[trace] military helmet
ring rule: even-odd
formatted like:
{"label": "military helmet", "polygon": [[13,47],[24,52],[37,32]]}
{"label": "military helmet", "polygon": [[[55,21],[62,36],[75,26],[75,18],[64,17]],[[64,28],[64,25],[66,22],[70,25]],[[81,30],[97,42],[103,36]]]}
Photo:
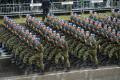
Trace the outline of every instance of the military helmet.
{"label": "military helmet", "polygon": [[91,33],[90,36],[92,37],[96,37],[94,36],[96,35]]}
{"label": "military helmet", "polygon": [[75,23],[74,25],[73,23],[73,27],[76,27]]}
{"label": "military helmet", "polygon": [[72,23],[69,23],[69,26],[72,26]]}
{"label": "military helmet", "polygon": [[56,31],[55,30],[52,32],[56,34]]}
{"label": "military helmet", "polygon": [[40,25],[44,25],[44,22],[41,22]]}
{"label": "military helmet", "polygon": [[84,33],[84,29],[82,27],[81,32],[82,33]]}
{"label": "military helmet", "polygon": [[65,39],[65,36],[61,36],[62,39]]}
{"label": "military helmet", "polygon": [[80,26],[79,27],[78,25],[77,30],[80,30]]}
{"label": "military helmet", "polygon": [[51,27],[48,26],[48,27],[45,28],[49,30],[49,28]]}
{"label": "military helmet", "polygon": [[26,30],[26,34],[29,34],[29,30]]}

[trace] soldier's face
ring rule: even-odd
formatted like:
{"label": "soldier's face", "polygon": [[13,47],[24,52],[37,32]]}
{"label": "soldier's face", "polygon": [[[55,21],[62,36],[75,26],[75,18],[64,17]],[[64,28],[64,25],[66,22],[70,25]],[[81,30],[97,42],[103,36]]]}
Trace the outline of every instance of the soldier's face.
{"label": "soldier's face", "polygon": [[111,27],[110,28],[109,26],[108,31],[111,32]]}
{"label": "soldier's face", "polygon": [[82,31],[80,32],[84,34],[84,30],[80,30]]}
{"label": "soldier's face", "polygon": [[79,27],[78,29],[77,27],[77,31],[80,31]]}
{"label": "soldier's face", "polygon": [[116,35],[116,32],[114,31],[111,33],[114,35]]}
{"label": "soldier's face", "polygon": [[32,18],[32,22],[33,21],[36,19]]}
{"label": "soldier's face", "polygon": [[56,34],[57,33],[53,32],[53,36],[56,36]]}
{"label": "soldier's face", "polygon": [[117,36],[120,37],[120,33],[118,31]]}
{"label": "soldier's face", "polygon": [[86,32],[86,36],[89,36],[89,32]]}
{"label": "soldier's face", "polygon": [[105,24],[104,29],[107,30],[107,25],[106,26]]}

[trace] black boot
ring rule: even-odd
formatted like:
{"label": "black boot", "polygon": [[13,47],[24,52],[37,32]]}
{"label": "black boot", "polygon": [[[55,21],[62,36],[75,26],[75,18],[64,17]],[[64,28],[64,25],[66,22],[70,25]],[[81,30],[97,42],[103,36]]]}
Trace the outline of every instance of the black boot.
{"label": "black boot", "polygon": [[94,66],[93,64],[93,69],[97,69],[98,67],[98,65],[96,63]]}
{"label": "black boot", "polygon": [[38,70],[38,75],[44,75],[45,74],[44,70]]}

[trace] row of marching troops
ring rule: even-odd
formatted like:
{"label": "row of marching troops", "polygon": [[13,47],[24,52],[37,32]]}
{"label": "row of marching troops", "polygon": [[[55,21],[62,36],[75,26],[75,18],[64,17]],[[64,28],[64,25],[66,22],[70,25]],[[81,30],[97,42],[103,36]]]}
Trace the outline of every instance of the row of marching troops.
{"label": "row of marching troops", "polygon": [[[105,56],[109,56],[109,57],[108,61],[115,56],[115,58],[117,58],[119,64],[119,58],[120,60],[119,54],[120,56],[119,49],[120,49],[119,44],[119,34],[120,32],[113,28],[106,26],[108,25],[103,26],[103,23],[98,20],[96,21],[92,19],[88,18],[82,18],[81,20],[81,17],[76,15],[72,15],[71,18],[70,22],[65,21],[54,16],[50,16],[48,15],[46,20],[46,24],[52,25],[54,29],[57,29],[63,31],[63,32],[66,36],[66,41],[68,42],[69,48],[70,53],[75,56],[81,59],[81,61],[83,57],[84,58],[83,60],[91,58],[90,60],[93,62],[95,62],[96,65],[98,65],[99,61],[102,61],[101,60],[97,60],[99,59],[99,53],[105,53],[101,55],[104,57]],[[113,47],[114,46],[116,47]]]}
{"label": "row of marching troops", "polygon": [[[25,27],[27,26],[22,26],[18,24],[8,17],[4,17],[4,24],[5,28],[9,30],[13,34],[17,37],[16,40],[12,39],[11,39],[7,42],[11,42],[9,41],[13,40],[17,42],[20,42],[19,46],[16,48],[14,47],[18,44],[16,43],[17,44],[12,43],[7,45],[9,45],[13,48],[10,49],[14,49],[12,51],[12,61],[18,65],[19,65],[23,68],[24,67],[26,68],[27,72],[31,70],[32,71],[44,71],[44,67],[47,67],[51,65],[52,64],[56,64],[53,66],[57,66],[59,64],[63,64],[63,66],[67,68],[68,71],[70,67],[68,51],[68,46],[65,40],[63,35],[61,35],[54,30],[53,30],[49,27],[48,27],[42,22],[38,20],[33,17],[29,16],[27,16],[26,21],[28,27],[29,25],[29,28]],[[34,30],[32,32],[30,29],[30,28]],[[26,48],[27,46],[27,50],[26,52]]]}
{"label": "row of marching troops", "polygon": [[[105,43],[103,44],[100,43],[101,48],[105,48],[101,50],[102,53],[107,54],[108,54],[109,58],[112,58],[113,59],[113,58],[118,60],[118,65],[120,62],[120,56],[119,58],[120,54],[120,49],[119,51],[120,47],[119,46],[120,32],[118,28],[120,27],[118,26],[113,25],[113,23],[118,24],[119,24],[119,19],[115,18],[113,19],[117,19],[116,21],[112,22],[113,21],[108,18],[102,19],[102,20],[97,18],[97,17],[94,16],[94,19],[90,17],[91,18],[82,18],[82,17],[77,15],[73,15],[72,17],[71,15],[71,21],[81,26],[87,30],[89,30],[97,35],[98,35],[99,39],[102,38],[104,39],[100,40]],[[112,23],[107,24],[107,22],[111,21],[110,22]],[[114,60],[112,60],[114,61],[116,60]]]}
{"label": "row of marching troops", "polygon": [[[99,15],[96,13],[93,14],[91,13],[89,18],[91,18],[95,21],[103,22],[101,23],[108,25],[110,27],[115,27],[113,28],[119,31],[120,29],[120,25],[119,27],[120,21],[120,19],[117,17],[109,16],[105,16],[102,18],[99,17],[102,15]],[[98,20],[98,19],[99,19],[100,20]]]}
{"label": "row of marching troops", "polygon": [[[89,58],[89,60],[96,65],[93,66],[97,66],[98,64],[98,59],[96,58],[97,56],[97,48],[98,48],[97,46],[96,35],[92,33],[89,31],[85,31],[82,27],[75,24],[71,22],[66,21],[53,16],[48,16],[46,20],[46,24],[49,25],[51,25],[53,29],[56,29],[62,32],[65,36],[65,38],[68,44],[69,56],[70,54],[73,58],[74,55],[74,59],[76,56],[76,59],[80,60],[80,62],[86,62]],[[76,63],[77,66],[78,64],[78,66],[81,64]],[[74,61],[70,62],[73,63],[74,63]]]}
{"label": "row of marching troops", "polygon": [[[84,26],[82,27],[93,32],[106,38],[112,41],[114,41],[118,42],[119,40],[119,35],[120,31],[117,31],[119,30],[115,28],[119,28],[117,26],[113,26],[112,23],[112,21],[110,25],[108,24],[106,24],[102,21],[98,19],[95,20],[91,18],[84,18],[84,19],[81,17],[76,15],[72,15],[74,16],[71,16],[71,21],[81,26]],[[117,25],[117,22],[116,23]]]}
{"label": "row of marching troops", "polygon": [[5,29],[9,30],[10,35],[12,35],[14,36],[9,38],[11,39],[8,39],[7,44],[8,42],[7,46],[12,53],[11,56],[12,54],[12,63],[14,63],[18,65],[22,68],[24,68],[27,73],[31,70],[31,71],[36,69],[43,72],[44,68],[43,59],[43,45],[41,43],[41,38],[35,34],[29,31],[31,30],[28,29],[24,26],[22,26],[18,24],[14,21],[8,17],[5,16],[4,19],[4,23]]}
{"label": "row of marching troops", "polygon": [[44,22],[41,21],[37,19],[36,18],[29,15],[27,15],[26,18],[26,22],[28,27],[33,29],[34,31],[40,35],[43,41],[42,42],[42,43],[44,47],[44,58],[47,64],[48,63],[50,64],[46,66],[50,66],[51,64],[57,67],[59,63],[60,65],[61,63],[65,65],[61,65],[66,68],[67,68],[68,71],[70,67],[70,65],[68,51],[68,45],[66,41],[65,42],[65,37],[64,35],[60,35],[56,30],[54,30],[48,26],[45,25]]}

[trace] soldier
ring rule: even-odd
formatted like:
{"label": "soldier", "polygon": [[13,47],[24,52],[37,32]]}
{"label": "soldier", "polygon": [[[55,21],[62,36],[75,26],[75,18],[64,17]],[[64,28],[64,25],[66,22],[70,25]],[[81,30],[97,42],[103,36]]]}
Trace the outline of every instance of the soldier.
{"label": "soldier", "polygon": [[119,44],[120,40],[120,31],[117,31],[117,41]]}
{"label": "soldier", "polygon": [[28,20],[30,15],[28,13],[26,16],[26,22],[28,26],[29,24],[28,25],[29,21],[30,20]]}
{"label": "soldier", "polygon": [[93,18],[93,10],[90,10],[89,14],[90,14],[89,18]]}
{"label": "soldier", "polygon": [[4,22],[6,28],[8,23],[9,18],[6,16],[4,16]]}
{"label": "soldier", "polygon": [[47,16],[49,12],[49,9],[51,4],[50,0],[42,0],[42,4],[43,14],[42,21],[44,21]]}
{"label": "soldier", "polygon": [[109,24],[111,23],[112,20],[113,22],[113,17],[110,16],[109,15],[107,20],[109,21],[105,21]]}
{"label": "soldier", "polygon": [[116,30],[114,29],[112,29],[111,36],[111,40],[112,42],[117,41],[116,34]]}
{"label": "soldier", "polygon": [[90,32],[88,31],[87,31],[85,33],[85,44],[88,46],[90,46],[90,38],[89,40],[90,36]]}
{"label": "soldier", "polygon": [[97,28],[100,29],[102,28],[102,22],[99,22]]}
{"label": "soldier", "polygon": [[104,25],[103,27],[106,32],[108,28],[108,25]]}
{"label": "soldier", "polygon": [[111,26],[110,28],[109,26],[107,31],[111,33],[112,30]]}
{"label": "soldier", "polygon": [[117,18],[113,18],[113,22],[116,23],[117,22]]}

